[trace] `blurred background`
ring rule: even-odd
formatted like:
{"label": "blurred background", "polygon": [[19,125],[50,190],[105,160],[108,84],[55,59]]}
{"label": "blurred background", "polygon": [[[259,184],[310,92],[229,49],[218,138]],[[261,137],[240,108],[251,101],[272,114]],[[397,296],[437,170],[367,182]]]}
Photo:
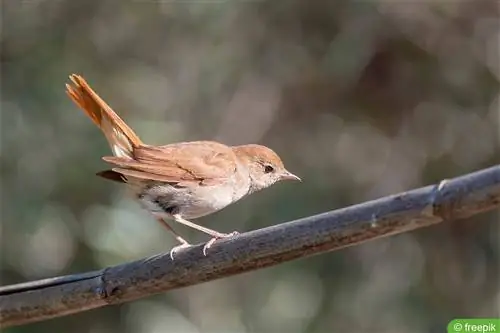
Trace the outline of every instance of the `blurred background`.
{"label": "blurred background", "polygon": [[[110,152],[103,135],[65,95],[64,86],[70,73],[79,73],[150,145],[190,140],[215,139],[228,144],[257,143],[268,145],[281,155],[289,169],[303,178],[303,183],[283,183],[245,199],[217,213],[197,221],[222,232],[246,231],[311,215],[430,184],[499,163],[500,11],[496,0],[458,1],[305,1],[105,1],[35,0],[3,2],[1,45],[2,86],[1,107],[1,285],[94,270],[170,250],[176,241],[128,196],[121,185],[93,176],[108,166],[100,158]],[[442,332],[453,317],[498,317],[500,299],[498,211],[454,223],[444,224],[289,263],[124,304],[6,330],[18,333],[44,332],[141,333],[176,332],[292,333],[361,332]],[[205,235],[177,225],[177,230],[193,243],[206,241]]]}

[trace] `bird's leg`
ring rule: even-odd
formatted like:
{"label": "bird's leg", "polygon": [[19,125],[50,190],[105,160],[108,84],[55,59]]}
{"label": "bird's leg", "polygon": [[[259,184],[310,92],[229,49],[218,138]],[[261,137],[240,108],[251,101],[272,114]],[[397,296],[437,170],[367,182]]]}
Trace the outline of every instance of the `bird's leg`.
{"label": "bird's leg", "polygon": [[174,220],[179,223],[183,224],[189,227],[193,228],[197,230],[205,233],[213,237],[218,238],[224,238],[232,235],[232,232],[231,234],[227,234],[221,233],[216,231],[199,225],[189,221],[180,216],[181,215],[175,214],[177,215],[173,215]]}
{"label": "bird's leg", "polygon": [[212,240],[211,238],[205,245],[203,249],[203,254],[206,255],[206,251],[211,247],[216,240],[224,238],[232,237],[239,234],[237,231],[232,232],[227,234],[218,232],[214,230],[204,227],[189,221],[183,218],[180,215],[176,214],[177,215],[173,215],[174,220],[177,222],[185,225],[200,231],[212,236]]}
{"label": "bird's leg", "polygon": [[186,248],[191,246],[192,245],[188,242],[177,233],[166,221],[161,218],[157,217],[156,219],[161,225],[165,227],[174,235],[176,239],[180,244],[172,248],[170,252],[170,256],[173,261],[174,259],[174,254],[179,250],[183,248]]}

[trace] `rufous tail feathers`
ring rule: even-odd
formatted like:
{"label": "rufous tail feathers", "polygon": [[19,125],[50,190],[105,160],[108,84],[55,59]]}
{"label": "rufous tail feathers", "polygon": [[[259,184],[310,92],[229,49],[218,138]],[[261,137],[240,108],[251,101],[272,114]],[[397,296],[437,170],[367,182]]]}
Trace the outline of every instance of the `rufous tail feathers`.
{"label": "rufous tail feathers", "polygon": [[106,137],[115,156],[133,158],[133,152],[134,148],[139,146],[143,143],[130,127],[115,113],[107,103],[102,100],[99,96],[89,85],[84,78],[73,73],[70,78],[73,84],[66,84],[66,92],[71,99],[81,108],[102,131]]}

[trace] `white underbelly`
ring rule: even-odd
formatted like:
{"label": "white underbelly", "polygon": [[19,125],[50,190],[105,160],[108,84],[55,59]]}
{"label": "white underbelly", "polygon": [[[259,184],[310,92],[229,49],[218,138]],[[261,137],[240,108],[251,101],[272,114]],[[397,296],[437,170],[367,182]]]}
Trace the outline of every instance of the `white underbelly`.
{"label": "white underbelly", "polygon": [[186,219],[192,219],[208,215],[224,208],[242,198],[249,191],[247,186],[240,187],[235,191],[234,186],[227,185],[209,186],[197,186],[190,188],[177,188],[164,184],[150,189],[140,200],[144,208],[152,212],[154,215],[166,218],[171,218],[172,214],[169,212],[169,208],[173,210],[175,214],[179,214]]}

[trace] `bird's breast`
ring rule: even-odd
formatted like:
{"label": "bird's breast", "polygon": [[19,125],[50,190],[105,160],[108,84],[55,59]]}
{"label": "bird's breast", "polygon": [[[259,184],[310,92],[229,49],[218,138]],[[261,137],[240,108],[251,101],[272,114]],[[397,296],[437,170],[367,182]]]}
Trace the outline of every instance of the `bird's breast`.
{"label": "bird's breast", "polygon": [[190,207],[186,207],[186,214],[191,215],[191,218],[203,216],[222,209],[239,200],[249,193],[250,183],[248,175],[236,173],[232,176],[219,184],[208,186],[199,186],[193,189],[192,204]]}

